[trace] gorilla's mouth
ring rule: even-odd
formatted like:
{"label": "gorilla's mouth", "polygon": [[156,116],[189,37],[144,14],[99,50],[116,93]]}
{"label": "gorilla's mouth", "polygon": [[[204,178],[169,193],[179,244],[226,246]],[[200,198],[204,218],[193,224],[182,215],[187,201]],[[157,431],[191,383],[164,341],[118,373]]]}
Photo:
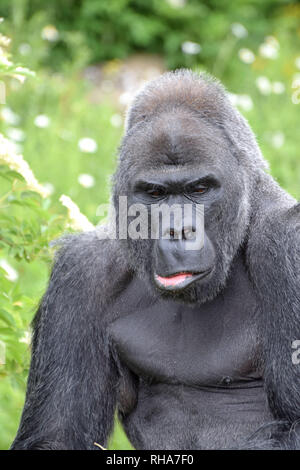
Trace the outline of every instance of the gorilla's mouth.
{"label": "gorilla's mouth", "polygon": [[167,290],[179,290],[184,289],[191,284],[196,281],[204,278],[209,275],[212,269],[201,272],[182,272],[173,274],[165,277],[159,275],[155,273],[154,276],[155,282],[158,287]]}

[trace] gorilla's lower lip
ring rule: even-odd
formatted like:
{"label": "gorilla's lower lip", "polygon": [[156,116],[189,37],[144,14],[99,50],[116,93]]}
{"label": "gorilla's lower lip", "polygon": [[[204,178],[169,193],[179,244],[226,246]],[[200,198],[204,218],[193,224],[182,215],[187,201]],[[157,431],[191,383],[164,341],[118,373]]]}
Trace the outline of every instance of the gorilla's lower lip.
{"label": "gorilla's lower lip", "polygon": [[176,290],[183,289],[197,280],[199,280],[207,276],[211,271],[211,269],[201,272],[183,272],[177,273],[173,275],[167,276],[161,276],[155,273],[154,276],[155,281],[158,287],[168,290]]}

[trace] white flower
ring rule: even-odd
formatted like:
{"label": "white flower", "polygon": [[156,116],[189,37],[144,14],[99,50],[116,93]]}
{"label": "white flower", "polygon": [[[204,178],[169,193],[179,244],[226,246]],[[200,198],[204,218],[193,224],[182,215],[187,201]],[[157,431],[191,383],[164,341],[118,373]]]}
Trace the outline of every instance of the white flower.
{"label": "white flower", "polygon": [[5,278],[12,282],[18,281],[17,280],[19,276],[17,272],[5,259],[1,259],[0,262],[0,266],[6,273]]}
{"label": "white flower", "polygon": [[60,196],[60,201],[68,210],[68,215],[70,220],[70,224],[69,224],[74,230],[85,231],[91,231],[95,229],[94,225],[90,222],[89,221],[86,216],[83,215],[78,207],[71,199],[71,198],[65,195]]}
{"label": "white flower", "polygon": [[22,84],[25,82],[28,75],[34,76],[35,74],[27,68],[19,66],[17,67],[16,67],[14,72],[12,76]]}
{"label": "white flower", "polygon": [[9,67],[13,65],[13,63],[7,59],[7,57],[5,56],[3,51],[1,47],[0,48],[0,65],[3,65]]}
{"label": "white flower", "polygon": [[260,55],[265,58],[272,59],[276,59],[278,56],[280,46],[278,41],[275,37],[271,36],[269,36],[265,38],[265,42],[264,43],[260,45],[259,50]]}
{"label": "white flower", "polygon": [[277,81],[272,83],[272,90],[274,94],[280,94],[284,93],[285,89],[285,85],[281,82]]}
{"label": "white flower", "polygon": [[31,53],[32,49],[30,45],[31,44],[26,43],[22,43],[21,45],[20,43],[19,49],[19,53],[24,56],[29,55]]}
{"label": "white flower", "polygon": [[231,26],[231,30],[234,36],[235,36],[240,39],[248,36],[248,32],[244,25],[243,25],[240,23],[233,23]]}
{"label": "white flower", "polygon": [[229,93],[228,91],[227,95],[230,101],[233,106],[237,106],[238,100],[238,95],[233,93]]}
{"label": "white flower", "polygon": [[300,73],[298,73],[293,76],[292,88],[294,89],[295,88],[299,88],[300,86]]}
{"label": "white flower", "polygon": [[31,343],[31,332],[29,331],[25,331],[24,334],[19,340],[20,343],[26,343],[24,344],[30,345]]}
{"label": "white flower", "polygon": [[245,111],[249,111],[253,109],[253,103],[252,98],[248,95],[244,94],[240,95],[231,93],[228,93],[228,97],[230,101],[233,106],[237,106],[239,107]]}
{"label": "white flower", "polygon": [[251,50],[246,48],[241,48],[238,53],[240,60],[247,64],[249,64],[253,63],[255,59],[255,55]]}
{"label": "white flower", "polygon": [[11,39],[6,36],[4,36],[4,35],[0,33],[0,46],[4,47],[8,47],[10,45]]}
{"label": "white flower", "polygon": [[37,118],[34,119],[34,123],[37,127],[42,128],[47,128],[50,124],[50,118],[47,116],[42,114],[35,117]]}
{"label": "white flower", "polygon": [[265,43],[270,44],[274,47],[278,49],[280,48],[280,46],[279,42],[276,38],[276,37],[270,35],[266,37],[265,38]]}
{"label": "white flower", "polygon": [[263,76],[261,76],[256,79],[256,85],[260,92],[264,95],[268,95],[270,94],[272,90],[272,86],[270,81],[267,77]]}
{"label": "white flower", "polygon": [[174,8],[183,8],[185,5],[187,0],[166,0],[168,4]]}
{"label": "white flower", "polygon": [[47,192],[49,196],[53,194],[55,190],[55,188],[53,184],[48,182],[44,183],[43,183],[42,187],[43,186],[45,189]]}
{"label": "white flower", "polygon": [[48,41],[53,42],[57,41],[59,38],[59,33],[55,26],[53,25],[48,25],[43,28],[41,35],[43,39]]}
{"label": "white flower", "polygon": [[126,91],[128,92],[124,92],[119,96],[119,100],[120,104],[124,106],[128,106],[131,102],[134,96],[134,92]]}
{"label": "white flower", "polygon": [[202,49],[200,45],[200,44],[190,41],[184,41],[186,42],[182,43],[181,48],[183,53],[189,55],[196,55],[200,53]]}
{"label": "white flower", "polygon": [[22,84],[24,84],[26,80],[26,76],[25,76],[21,74],[14,74],[13,77]]}
{"label": "white flower", "polygon": [[294,89],[292,96],[292,103],[298,105],[300,102],[300,73],[298,74],[296,74],[293,76],[292,89]]}
{"label": "white flower", "polygon": [[295,63],[296,66],[299,70],[300,68],[300,56],[296,58]]}
{"label": "white flower", "polygon": [[242,109],[245,111],[251,111],[253,108],[253,103],[252,99],[249,95],[243,94],[238,96],[238,100],[237,105]]}
{"label": "white flower", "polygon": [[278,50],[275,48],[270,44],[263,43],[259,48],[259,52],[262,57],[270,59],[276,59],[278,56]]}
{"label": "white flower", "polygon": [[89,174],[80,174],[78,178],[78,180],[79,184],[85,188],[90,188],[94,186],[95,184],[95,180],[93,176]]}
{"label": "white flower", "polygon": [[23,147],[21,143],[13,142],[15,141],[10,141],[11,145],[11,147],[14,153],[18,155],[23,153]]}
{"label": "white flower", "polygon": [[21,74],[23,73],[27,74],[25,73],[29,73],[33,74],[33,72],[31,72],[28,68],[20,66],[16,67],[15,70],[16,72]]}
{"label": "white flower", "polygon": [[285,141],[285,136],[281,131],[277,131],[279,132],[274,133],[271,138],[271,143],[274,148],[279,148],[283,146]]}
{"label": "white flower", "polygon": [[117,127],[117,128],[122,126],[123,122],[122,116],[119,114],[115,114],[111,116],[110,121],[110,122],[113,127]]}
{"label": "white flower", "polygon": [[97,151],[98,147],[98,146],[95,140],[91,138],[87,137],[83,138],[81,138],[78,143],[78,147],[80,150],[81,151],[85,153],[94,153]]}
{"label": "white flower", "polygon": [[5,122],[11,125],[18,125],[20,122],[20,116],[15,113],[8,107],[3,107],[1,111],[2,118],[3,118]]}
{"label": "white flower", "polygon": [[11,127],[6,130],[6,134],[9,139],[15,142],[23,142],[25,139],[25,133],[22,129]]}
{"label": "white flower", "polygon": [[25,179],[28,189],[29,189],[38,193],[43,197],[48,197],[48,192],[38,182],[35,177],[27,162],[24,160],[22,155],[17,154],[15,148],[16,144],[4,138],[2,134],[0,134],[0,164],[4,164],[14,171],[18,172]]}

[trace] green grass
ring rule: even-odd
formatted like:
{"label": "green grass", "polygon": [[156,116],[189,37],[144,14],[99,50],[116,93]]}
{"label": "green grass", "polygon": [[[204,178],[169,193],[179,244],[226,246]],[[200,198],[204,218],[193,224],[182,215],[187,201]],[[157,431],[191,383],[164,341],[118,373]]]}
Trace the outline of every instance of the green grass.
{"label": "green grass", "polygon": [[[52,76],[41,73],[36,80],[30,81],[21,88],[19,93],[14,94],[10,102],[15,112],[21,116],[21,128],[25,132],[24,155],[30,164],[39,181],[51,183],[54,187],[53,199],[57,198],[63,193],[68,195],[76,201],[82,210],[93,222],[97,222],[96,211],[99,204],[106,202],[109,196],[109,177],[115,168],[117,147],[120,139],[121,130],[112,126],[109,119],[116,111],[111,103],[93,104],[88,99],[89,87],[87,83],[80,80],[77,75],[69,77],[53,75]],[[78,140],[85,137],[93,138],[98,144],[98,152],[90,154],[81,152],[78,148]],[[78,176],[83,173],[91,174],[95,179],[95,187],[88,189],[83,188],[77,181]],[[40,113],[50,118],[49,127],[42,129],[35,126],[34,120]]]}

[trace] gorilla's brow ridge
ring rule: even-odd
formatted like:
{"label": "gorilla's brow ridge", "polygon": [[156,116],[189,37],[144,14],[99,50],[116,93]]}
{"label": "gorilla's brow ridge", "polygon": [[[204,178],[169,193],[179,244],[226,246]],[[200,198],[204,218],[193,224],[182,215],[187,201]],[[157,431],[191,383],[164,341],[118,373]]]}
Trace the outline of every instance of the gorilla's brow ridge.
{"label": "gorilla's brow ridge", "polygon": [[[143,178],[141,177],[135,182],[134,186],[137,188],[145,188],[163,186],[167,187],[168,186],[174,186],[174,184],[178,184],[178,179],[174,180],[170,175],[169,179],[165,177],[163,179],[158,177],[158,178],[152,177],[147,177]],[[200,176],[192,177],[187,175],[180,178],[180,184],[186,186],[194,186],[210,182],[213,183],[217,183],[216,176],[209,172]]]}

